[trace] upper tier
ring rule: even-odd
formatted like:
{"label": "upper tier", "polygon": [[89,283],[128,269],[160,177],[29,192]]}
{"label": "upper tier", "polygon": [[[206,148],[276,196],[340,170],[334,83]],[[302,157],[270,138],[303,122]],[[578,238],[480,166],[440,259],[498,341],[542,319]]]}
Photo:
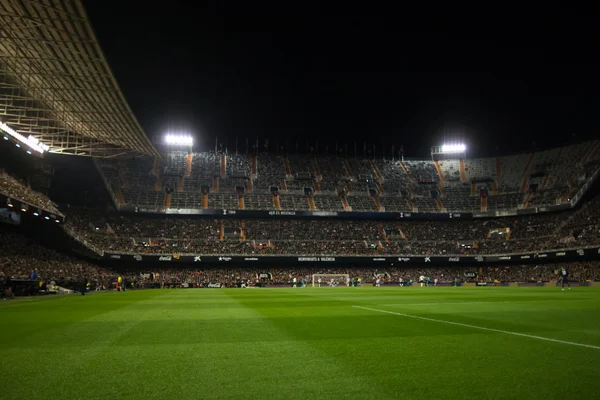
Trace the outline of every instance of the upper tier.
{"label": "upper tier", "polygon": [[212,152],[196,153],[181,151],[168,151],[162,160],[146,158],[101,160],[98,165],[118,206],[132,206],[155,210],[164,209],[291,210],[427,212],[478,212],[512,210],[567,204],[572,196],[580,190],[598,170],[600,157],[600,140],[543,151],[502,157],[433,161],[429,160],[407,161],[384,159],[363,159],[323,155],[259,154],[220,154]]}

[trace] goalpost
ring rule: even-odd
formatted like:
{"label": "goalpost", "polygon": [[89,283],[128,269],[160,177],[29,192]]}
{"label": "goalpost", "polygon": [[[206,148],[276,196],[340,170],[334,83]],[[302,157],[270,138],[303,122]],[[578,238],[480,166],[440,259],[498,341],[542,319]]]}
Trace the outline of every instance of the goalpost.
{"label": "goalpost", "polygon": [[348,286],[349,278],[349,274],[312,274],[312,287],[319,287],[319,279],[321,279],[320,287]]}

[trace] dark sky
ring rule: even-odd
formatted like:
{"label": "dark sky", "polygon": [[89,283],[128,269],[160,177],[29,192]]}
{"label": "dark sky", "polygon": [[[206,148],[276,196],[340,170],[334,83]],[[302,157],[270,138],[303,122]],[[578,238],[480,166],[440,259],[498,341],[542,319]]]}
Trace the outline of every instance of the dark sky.
{"label": "dark sky", "polygon": [[173,129],[192,131],[203,148],[214,145],[216,135],[232,151],[237,136],[241,147],[259,136],[273,147],[287,143],[293,150],[298,139],[302,149],[306,140],[332,150],[336,139],[353,150],[355,140],[360,152],[366,140],[370,149],[374,142],[378,152],[403,145],[407,156],[427,156],[430,147],[449,139],[464,138],[474,155],[490,155],[541,148],[594,138],[597,111],[598,69],[593,21],[557,9],[555,19],[542,28],[536,21],[549,16],[521,20],[519,32],[512,21],[482,21],[487,29],[458,30],[450,24],[446,32],[394,32],[399,25],[406,27],[406,15],[399,21],[370,17],[284,17],[243,10],[235,17],[215,7],[195,8],[199,2],[148,2],[127,1],[117,7],[108,7],[106,1],[84,1],[103,50],[124,93],[144,129],[152,137]]}

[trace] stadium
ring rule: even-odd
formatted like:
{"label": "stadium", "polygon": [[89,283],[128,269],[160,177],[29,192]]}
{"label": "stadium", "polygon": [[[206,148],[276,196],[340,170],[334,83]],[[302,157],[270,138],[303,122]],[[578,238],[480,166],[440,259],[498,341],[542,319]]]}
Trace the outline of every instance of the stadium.
{"label": "stadium", "polygon": [[365,140],[321,139],[284,138],[216,139],[214,146],[202,145],[199,135],[178,131],[152,136],[139,123],[107,61],[83,4],[78,0],[0,0],[0,295],[0,398],[415,398],[597,398],[600,390],[596,374],[600,351],[600,140],[590,139],[526,150],[516,146],[505,154],[470,155],[468,143],[455,139],[428,145],[428,157],[413,157],[399,145],[381,146]]}

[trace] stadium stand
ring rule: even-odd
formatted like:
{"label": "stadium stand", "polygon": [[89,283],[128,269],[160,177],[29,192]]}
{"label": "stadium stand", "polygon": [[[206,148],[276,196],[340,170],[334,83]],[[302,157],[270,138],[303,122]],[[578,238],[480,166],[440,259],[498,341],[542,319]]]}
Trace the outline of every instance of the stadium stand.
{"label": "stadium stand", "polygon": [[33,190],[25,183],[15,178],[4,171],[0,171],[0,193],[11,199],[18,200],[39,208],[57,215],[63,215],[58,209],[56,205],[47,197],[40,193]]}
{"label": "stadium stand", "polygon": [[[420,161],[374,160],[318,155],[273,155],[262,153],[257,156],[244,154],[190,153],[175,151],[167,152],[158,176],[153,174],[155,161],[151,159],[119,160],[107,160],[99,163],[99,168],[108,183],[109,191],[118,186],[127,205],[145,207],[164,206],[164,200],[139,193],[146,191],[160,192],[169,189],[173,192],[172,207],[181,207],[201,208],[201,201],[175,194],[186,192],[197,193],[204,187],[213,193],[269,193],[273,186],[279,189],[278,199],[282,209],[297,206],[299,210],[306,210],[309,203],[290,196],[304,196],[306,187],[316,194],[335,196],[343,195],[352,210],[378,211],[397,210],[419,212],[494,212],[568,204],[572,195],[578,191],[599,168],[600,146],[593,142],[544,151],[503,157],[460,160]],[[315,198],[315,208],[319,210],[340,211],[343,200]],[[245,209],[252,210],[256,202],[245,195]],[[263,201],[260,209],[271,209],[270,200],[268,207]],[[254,158],[256,163],[256,178],[252,172]],[[209,208],[215,207],[218,202],[209,202]],[[370,194],[376,199],[364,199]]]}
{"label": "stadium stand", "polygon": [[[127,253],[153,253],[243,254],[370,255],[388,255],[401,254],[424,255],[432,254],[449,255],[502,254],[530,251],[573,248],[600,245],[598,198],[578,210],[490,219],[467,219],[424,221],[405,220],[396,222],[333,220],[301,220],[285,221],[258,219],[236,220],[242,228],[243,240],[233,243],[225,242],[215,233],[221,224],[220,220],[183,217],[157,217],[150,219],[143,216],[109,215],[102,220],[96,213],[91,221],[71,224],[71,221],[85,221],[88,214],[71,211],[67,219],[67,226],[96,248]],[[271,194],[251,194],[244,197],[255,208],[274,209]],[[282,209],[298,210],[309,208],[306,196],[283,196]],[[238,199],[236,195],[217,194],[211,196],[218,196],[222,209],[237,209]],[[256,249],[251,241],[270,241],[270,247]],[[355,196],[352,201],[362,199],[374,210],[373,198]],[[315,196],[316,204],[320,204],[327,196]],[[99,226],[111,226],[110,231],[94,229]],[[208,225],[213,235],[209,237],[205,236]],[[173,235],[173,232],[186,232],[182,234]],[[351,203],[358,208],[362,205]]]}
{"label": "stadium stand", "polygon": [[[187,284],[201,286],[218,282],[229,286],[241,281],[259,284],[291,284],[293,277],[310,277],[314,274],[348,274],[353,278],[361,277],[364,283],[372,283],[379,277],[387,284],[408,285],[410,280],[417,282],[419,276],[424,275],[441,284],[461,284],[465,282],[484,282],[500,284],[504,282],[552,282],[558,280],[558,270],[563,267],[568,268],[571,282],[591,282],[600,280],[600,261],[589,261],[552,264],[506,265],[477,267],[400,267],[388,266],[382,269],[363,267],[318,267],[270,268],[266,270],[260,267],[246,268],[221,268],[212,266],[194,267],[154,267],[152,274],[144,273],[137,265],[114,269],[109,265],[100,266],[88,261],[68,255],[46,247],[12,229],[0,226],[0,282],[8,282],[9,287],[11,279],[28,279],[32,271],[36,272],[38,281],[48,285],[53,284],[71,288],[83,279],[90,282],[90,289],[112,289],[117,276],[123,276],[130,287],[172,287]],[[181,225],[175,227],[166,225],[163,230],[171,236],[185,236],[192,227]],[[217,240],[217,225],[209,223],[201,225],[206,241]],[[338,231],[332,230],[330,238],[343,239],[354,235],[352,227],[350,232],[343,230]],[[277,231],[285,234],[296,221],[277,223]],[[360,246],[358,241],[350,242],[344,247]],[[320,228],[316,226],[307,230],[305,234]],[[323,244],[325,251],[334,250]],[[262,230],[260,225],[253,228]],[[87,223],[79,219],[77,223]],[[30,295],[34,293],[15,293]],[[118,229],[127,229],[122,225]]]}

